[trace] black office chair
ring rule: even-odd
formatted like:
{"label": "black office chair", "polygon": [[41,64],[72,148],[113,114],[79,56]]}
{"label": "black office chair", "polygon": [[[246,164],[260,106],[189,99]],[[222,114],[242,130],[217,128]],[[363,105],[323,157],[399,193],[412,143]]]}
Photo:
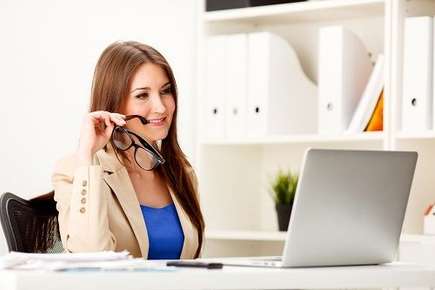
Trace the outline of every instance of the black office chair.
{"label": "black office chair", "polygon": [[6,191],[0,198],[0,219],[4,234],[8,245],[9,251],[14,251],[34,253],[56,253],[63,252],[63,248],[60,239],[57,216],[56,203],[53,198],[54,191],[31,200],[26,200]]}

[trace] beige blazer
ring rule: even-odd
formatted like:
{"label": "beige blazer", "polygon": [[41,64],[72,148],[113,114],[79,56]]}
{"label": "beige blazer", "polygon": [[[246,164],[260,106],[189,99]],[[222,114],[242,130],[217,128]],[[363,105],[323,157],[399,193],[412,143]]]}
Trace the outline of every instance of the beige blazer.
{"label": "beige blazer", "polygon": [[[70,155],[60,160],[56,164],[52,179],[55,193],[54,197],[57,203],[59,225],[62,243],[67,252],[81,252],[111,250],[118,251],[127,250],[135,257],[148,257],[149,244],[147,230],[136,194],[126,169],[116,157],[110,144],[107,151],[101,150],[96,153],[91,166],[76,166],[76,155]],[[181,206],[171,188],[169,188],[170,193],[178,214],[184,235],[184,243],[180,258],[185,259],[193,258],[198,247],[198,232]],[[192,176],[197,191],[197,180],[192,169]]]}

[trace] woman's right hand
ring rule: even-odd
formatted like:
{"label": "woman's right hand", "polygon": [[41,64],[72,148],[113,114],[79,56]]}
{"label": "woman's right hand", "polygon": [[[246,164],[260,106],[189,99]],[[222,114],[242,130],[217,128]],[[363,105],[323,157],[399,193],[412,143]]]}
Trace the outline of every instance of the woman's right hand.
{"label": "woman's right hand", "polygon": [[87,114],[84,118],[81,127],[80,138],[78,152],[79,162],[83,165],[90,165],[93,156],[97,151],[101,149],[109,142],[114,126],[117,125],[122,126],[126,124],[124,119],[125,115],[103,111],[95,111]]}

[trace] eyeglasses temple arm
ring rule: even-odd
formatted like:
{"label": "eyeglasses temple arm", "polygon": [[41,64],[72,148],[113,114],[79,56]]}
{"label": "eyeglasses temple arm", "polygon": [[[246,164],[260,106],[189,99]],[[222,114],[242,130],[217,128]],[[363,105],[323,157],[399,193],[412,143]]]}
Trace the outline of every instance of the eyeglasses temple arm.
{"label": "eyeglasses temple arm", "polygon": [[126,121],[130,120],[134,118],[139,118],[139,119],[143,125],[145,125],[151,122],[148,121],[150,120],[148,120],[142,116],[138,115],[130,115],[126,116],[124,120]]}

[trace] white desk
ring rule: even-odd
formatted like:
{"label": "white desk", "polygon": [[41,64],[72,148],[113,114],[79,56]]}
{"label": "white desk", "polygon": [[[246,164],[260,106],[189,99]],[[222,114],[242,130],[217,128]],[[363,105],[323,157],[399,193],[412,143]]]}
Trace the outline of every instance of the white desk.
{"label": "white desk", "polygon": [[66,273],[18,271],[0,271],[0,290],[78,290],[96,289],[101,290],[126,290],[145,289],[162,290],[201,289],[205,290],[232,289],[300,289],[359,288],[423,287],[435,287],[435,267],[404,264],[390,264],[381,266],[336,267],[322,268],[288,269],[272,269],[225,267],[221,270],[214,270],[183,268],[173,272],[72,272]]}

